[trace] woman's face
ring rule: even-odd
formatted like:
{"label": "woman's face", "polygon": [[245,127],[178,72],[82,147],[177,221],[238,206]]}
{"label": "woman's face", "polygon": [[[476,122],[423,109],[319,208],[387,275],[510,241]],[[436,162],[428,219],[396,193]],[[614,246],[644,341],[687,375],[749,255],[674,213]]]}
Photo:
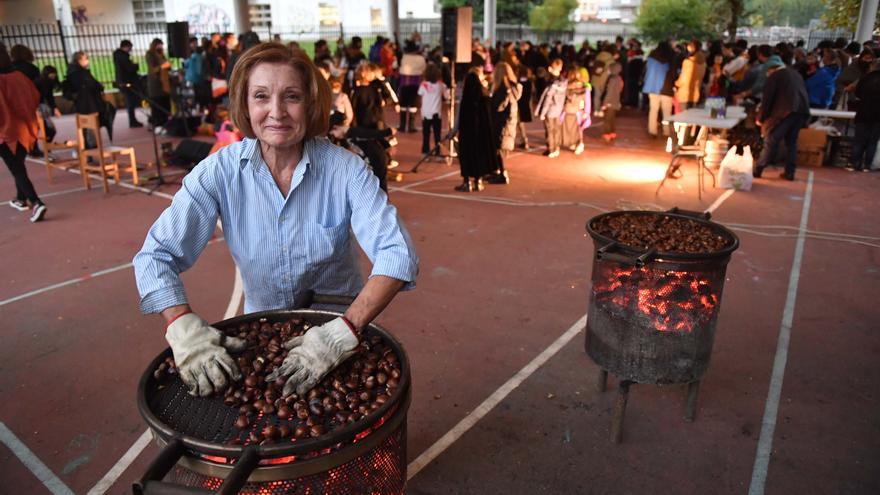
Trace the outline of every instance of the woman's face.
{"label": "woman's face", "polygon": [[297,70],[285,64],[271,63],[259,63],[250,71],[247,98],[249,120],[257,139],[269,146],[283,148],[294,146],[303,141],[306,129],[306,88],[302,77]]}
{"label": "woman's face", "polygon": [[77,61],[80,66],[86,70],[89,66],[89,58],[87,54],[83,54]]}

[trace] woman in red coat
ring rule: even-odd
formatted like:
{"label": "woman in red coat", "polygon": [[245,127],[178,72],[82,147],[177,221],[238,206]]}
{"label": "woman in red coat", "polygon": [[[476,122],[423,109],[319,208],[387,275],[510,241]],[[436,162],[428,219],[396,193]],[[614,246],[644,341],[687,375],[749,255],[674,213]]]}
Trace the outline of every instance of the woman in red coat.
{"label": "woman in red coat", "polygon": [[9,202],[10,206],[20,211],[27,211],[29,202],[32,210],[31,222],[41,221],[46,212],[46,207],[39,198],[27,174],[25,163],[26,152],[33,148],[36,142],[37,128],[36,113],[40,99],[40,94],[33,82],[20,72],[13,70],[11,60],[4,44],[0,41],[0,154],[15,179],[16,189],[16,197]]}

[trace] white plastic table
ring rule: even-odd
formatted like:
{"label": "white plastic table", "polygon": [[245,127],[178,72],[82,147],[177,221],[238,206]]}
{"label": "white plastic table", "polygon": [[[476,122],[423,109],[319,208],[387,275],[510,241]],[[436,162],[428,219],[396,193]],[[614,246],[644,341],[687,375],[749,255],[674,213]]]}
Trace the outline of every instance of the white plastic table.
{"label": "white plastic table", "polygon": [[700,127],[695,144],[691,146],[679,146],[677,136],[673,136],[672,140],[673,146],[671,159],[663,178],[658,186],[655,194],[659,193],[667,178],[674,174],[678,167],[677,163],[683,158],[687,157],[696,158],[698,163],[698,197],[701,198],[703,183],[704,172],[708,171],[712,177],[714,185],[715,178],[714,173],[705,166],[704,160],[706,143],[708,139],[708,129],[716,129],[721,130],[723,134],[746,118],[745,110],[741,107],[729,106],[725,118],[712,118],[708,109],[702,108],[690,108],[669,118],[669,122],[685,125],[685,133],[690,126]]}

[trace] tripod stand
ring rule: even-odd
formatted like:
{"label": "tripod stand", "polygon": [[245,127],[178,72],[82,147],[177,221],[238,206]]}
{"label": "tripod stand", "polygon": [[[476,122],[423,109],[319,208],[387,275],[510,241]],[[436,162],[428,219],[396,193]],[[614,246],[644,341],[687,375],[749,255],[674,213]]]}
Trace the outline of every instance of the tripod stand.
{"label": "tripod stand", "polygon": [[[144,180],[156,180],[156,182],[150,189],[147,194],[151,194],[161,186],[167,184],[163,177],[161,169],[162,164],[159,152],[157,139],[154,127],[150,132],[154,151],[156,174],[154,177],[147,178]],[[152,109],[157,109],[164,112],[166,115],[170,115],[170,111],[159,104],[134,87],[130,82],[120,85],[124,88],[130,91],[142,100],[147,101],[152,107],[150,116],[152,117]]]}
{"label": "tripod stand", "polygon": [[[445,137],[435,144],[434,148],[428,153],[423,156],[407,173],[418,173],[419,167],[431,157],[437,157],[444,158],[448,166],[457,155],[454,147],[457,141],[456,137],[457,133],[452,129]],[[449,154],[445,155],[441,155],[440,152],[441,144],[449,140]]]}

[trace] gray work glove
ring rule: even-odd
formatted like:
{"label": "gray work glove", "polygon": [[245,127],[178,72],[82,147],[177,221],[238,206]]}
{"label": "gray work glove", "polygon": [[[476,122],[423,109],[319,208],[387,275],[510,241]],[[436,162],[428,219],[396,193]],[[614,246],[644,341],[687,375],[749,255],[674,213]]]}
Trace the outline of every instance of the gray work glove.
{"label": "gray work glove", "polygon": [[321,326],[311,327],[304,336],[291,339],[284,344],[290,351],[282,364],[267,377],[267,381],[275,380],[279,377],[289,377],[284,386],[283,395],[287,396],[295,392],[302,396],[320,382],[322,378],[355,353],[359,343],[358,339],[349,325],[343,318],[339,317]]}
{"label": "gray work glove", "polygon": [[218,330],[210,326],[205,320],[193,313],[187,313],[175,319],[167,328],[165,337],[172,349],[174,357],[181,379],[187,386],[191,395],[206,396],[223,391],[229,383],[227,377],[239,381],[241,375],[236,363],[226,350],[237,352],[245,349],[247,342],[241,339],[225,336]]}

